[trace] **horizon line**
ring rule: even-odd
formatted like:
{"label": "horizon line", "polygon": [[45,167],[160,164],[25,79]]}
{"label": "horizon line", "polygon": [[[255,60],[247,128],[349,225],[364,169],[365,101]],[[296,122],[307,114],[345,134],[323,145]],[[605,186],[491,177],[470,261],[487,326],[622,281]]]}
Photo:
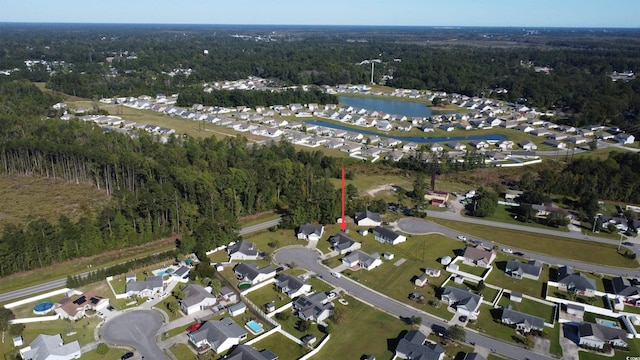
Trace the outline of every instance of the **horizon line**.
{"label": "horizon line", "polygon": [[625,29],[629,30],[634,29],[640,29],[640,25],[635,27],[623,26],[555,26],[533,25],[403,25],[381,24],[281,24],[259,23],[252,24],[242,23],[163,23],[141,22],[78,22],[34,21],[0,21],[0,24],[19,24],[42,25],[143,25],[156,26],[160,25],[175,26],[177,25],[182,26],[265,26],[282,27],[286,26],[305,27],[317,26],[320,27],[373,27],[418,28],[460,29],[469,28],[493,28],[516,29],[617,29],[615,30]]}

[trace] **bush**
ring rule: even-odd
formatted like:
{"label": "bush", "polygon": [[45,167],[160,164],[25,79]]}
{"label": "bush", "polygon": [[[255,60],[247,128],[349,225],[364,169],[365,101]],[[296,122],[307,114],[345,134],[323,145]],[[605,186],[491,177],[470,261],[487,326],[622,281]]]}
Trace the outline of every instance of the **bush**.
{"label": "bush", "polygon": [[96,351],[98,355],[102,355],[103,356],[107,354],[109,350],[109,347],[104,343],[100,343],[98,346]]}

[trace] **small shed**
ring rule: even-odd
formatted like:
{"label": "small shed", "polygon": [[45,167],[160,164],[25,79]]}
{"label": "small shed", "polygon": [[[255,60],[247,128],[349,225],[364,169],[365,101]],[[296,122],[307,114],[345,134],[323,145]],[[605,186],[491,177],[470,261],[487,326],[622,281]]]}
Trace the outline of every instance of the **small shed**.
{"label": "small shed", "polygon": [[233,317],[243,314],[246,310],[247,309],[246,305],[242,302],[233,305],[228,308],[228,313]]}
{"label": "small shed", "polygon": [[522,293],[518,292],[512,291],[509,296],[509,299],[514,302],[521,303],[523,298]]}
{"label": "small shed", "polygon": [[464,280],[464,278],[460,276],[456,276],[454,279],[454,283],[459,284],[463,284]]}
{"label": "small shed", "polygon": [[265,307],[266,313],[270,313],[274,311],[275,311],[275,303],[276,302],[272,301],[266,304],[265,303]]}
{"label": "small shed", "polygon": [[452,260],[453,259],[449,256],[445,256],[441,258],[440,263],[445,266],[450,264]]}
{"label": "small shed", "polygon": [[384,259],[387,260],[393,260],[394,258],[394,254],[389,252],[385,252],[383,255]]}
{"label": "small shed", "polygon": [[585,312],[584,306],[572,304],[567,304],[566,308],[566,312],[573,315],[583,317],[584,315],[584,310]]}
{"label": "small shed", "polygon": [[359,235],[366,236],[367,236],[369,232],[368,231],[367,229],[364,229],[357,231],[361,234]]}
{"label": "small shed", "polygon": [[617,297],[613,299],[614,310],[620,311],[624,310],[624,303],[621,298]]}
{"label": "small shed", "polygon": [[13,338],[14,347],[18,347],[23,345],[23,340],[22,336],[18,335]]}

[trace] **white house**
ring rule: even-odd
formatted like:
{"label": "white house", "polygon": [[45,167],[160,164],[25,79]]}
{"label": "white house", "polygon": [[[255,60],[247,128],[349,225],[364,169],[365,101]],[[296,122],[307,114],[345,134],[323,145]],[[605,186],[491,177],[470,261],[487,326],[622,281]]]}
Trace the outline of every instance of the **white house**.
{"label": "white house", "polygon": [[371,255],[359,250],[355,250],[350,253],[343,258],[342,263],[346,266],[350,268],[362,268],[367,270],[371,270],[381,265],[380,255],[376,253],[372,254]]}
{"label": "white house", "polygon": [[255,260],[258,258],[259,254],[253,243],[245,240],[241,240],[232,244],[227,247],[227,251],[229,255],[229,261],[246,260]]}
{"label": "white house", "polygon": [[289,274],[285,273],[281,273],[276,276],[275,281],[275,285],[277,289],[284,293],[290,298],[295,298],[311,291],[312,286],[299,277]]}
{"label": "white house", "polygon": [[30,345],[20,350],[20,353],[23,359],[28,360],[66,360],[77,359],[81,357],[81,349],[78,340],[65,344],[60,334],[53,335],[39,334]]}
{"label": "white house", "polygon": [[623,133],[616,135],[614,139],[619,143],[622,144],[626,145],[627,144],[633,144],[635,140],[635,139],[634,135],[628,134],[621,134]]}
{"label": "white house", "polygon": [[322,236],[324,232],[324,226],[318,225],[314,225],[307,223],[307,224],[302,225],[298,228],[297,238],[301,240],[318,241]]}
{"label": "white house", "polygon": [[180,305],[183,312],[188,315],[193,313],[197,311],[203,310],[211,306],[216,304],[217,300],[211,293],[212,292],[207,290],[201,286],[196,284],[188,284],[183,290],[184,295],[185,293],[185,298],[180,301]]}
{"label": "white house", "polygon": [[241,281],[246,281],[254,285],[258,283],[275,277],[276,273],[276,269],[272,266],[269,265],[259,269],[257,263],[248,263],[244,262],[239,264],[234,267],[234,272],[237,279]]}
{"label": "white house", "polygon": [[407,241],[406,236],[405,236],[394,231],[380,226],[378,226],[373,229],[373,232],[375,239],[382,243],[386,242],[387,243],[394,245]]}
{"label": "white house", "polygon": [[356,225],[361,226],[379,226],[382,222],[380,214],[367,210],[355,214],[354,218]]}
{"label": "white house", "polygon": [[189,334],[188,335],[189,339],[195,346],[197,348],[208,346],[218,354],[227,351],[247,338],[247,333],[230,318],[222,318],[224,319],[207,321],[197,330]]}

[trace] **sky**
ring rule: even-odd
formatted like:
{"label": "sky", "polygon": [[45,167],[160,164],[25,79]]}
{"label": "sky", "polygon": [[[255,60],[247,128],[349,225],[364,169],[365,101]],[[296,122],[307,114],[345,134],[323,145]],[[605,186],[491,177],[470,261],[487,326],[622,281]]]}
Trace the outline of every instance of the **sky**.
{"label": "sky", "polygon": [[497,26],[522,27],[640,27],[640,0],[422,0],[192,0],[109,0],[105,1],[85,0],[0,0],[0,22],[114,23],[194,24],[353,25],[416,26]]}

